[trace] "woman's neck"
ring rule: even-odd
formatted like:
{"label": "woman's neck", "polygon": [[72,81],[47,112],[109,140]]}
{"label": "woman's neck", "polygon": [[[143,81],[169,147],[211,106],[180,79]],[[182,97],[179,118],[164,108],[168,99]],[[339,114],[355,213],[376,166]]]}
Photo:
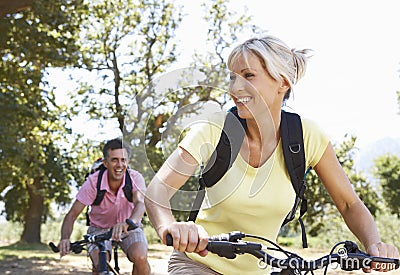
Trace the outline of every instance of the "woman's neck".
{"label": "woman's neck", "polygon": [[278,116],[266,116],[266,118],[258,119],[259,120],[251,119],[247,119],[247,124],[246,135],[245,140],[241,149],[241,155],[251,166],[255,167],[259,167],[265,163],[269,158],[275,150],[278,144],[280,136],[279,134],[280,112]]}

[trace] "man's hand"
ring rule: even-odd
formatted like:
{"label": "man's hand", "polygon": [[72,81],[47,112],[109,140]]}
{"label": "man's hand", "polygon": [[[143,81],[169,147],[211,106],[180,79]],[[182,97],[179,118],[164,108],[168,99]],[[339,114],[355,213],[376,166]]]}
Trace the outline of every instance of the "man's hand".
{"label": "man's hand", "polygon": [[60,258],[68,254],[69,254],[70,250],[70,240],[68,239],[62,239],[59,244],[58,247],[60,251]]}
{"label": "man's hand", "polygon": [[113,231],[112,234],[111,239],[115,241],[121,241],[122,232],[123,233],[128,233],[128,224],[126,222],[122,222],[117,224],[113,227]]}

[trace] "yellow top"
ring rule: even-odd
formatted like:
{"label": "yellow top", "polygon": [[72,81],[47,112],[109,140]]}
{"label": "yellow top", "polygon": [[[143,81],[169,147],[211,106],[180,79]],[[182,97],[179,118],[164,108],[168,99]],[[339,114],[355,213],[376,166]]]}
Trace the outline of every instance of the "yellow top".
{"label": "yellow top", "polygon": [[[285,218],[292,208],[295,200],[295,194],[285,165],[281,141],[269,159],[260,168],[255,168],[249,165],[239,154],[232,166],[222,179],[211,188],[207,188],[206,197],[197,218],[196,223],[203,226],[210,236],[233,231],[241,231],[245,233],[261,236],[271,240],[276,240],[280,228]],[[226,113],[215,113],[209,118],[193,126],[179,145],[186,150],[200,163],[208,161],[220,137]],[[265,274],[265,270],[259,268],[255,257],[251,255],[239,255],[233,260],[220,257],[210,252],[206,257],[202,257],[195,253],[188,253],[189,257],[206,265],[223,274]],[[329,142],[328,138],[317,126],[309,120],[302,118],[303,132],[306,161],[306,166],[315,166],[322,156]]]}

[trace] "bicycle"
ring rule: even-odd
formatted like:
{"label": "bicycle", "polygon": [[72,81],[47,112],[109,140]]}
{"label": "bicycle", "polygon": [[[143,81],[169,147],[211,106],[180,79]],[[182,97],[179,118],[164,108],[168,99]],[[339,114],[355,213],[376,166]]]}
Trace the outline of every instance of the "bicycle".
{"label": "bicycle", "polygon": [[[110,262],[107,259],[107,253],[105,245],[105,241],[110,240],[111,238],[113,229],[111,229],[103,234],[95,235],[85,234],[82,240],[77,241],[70,243],[70,251],[76,254],[80,254],[84,250],[88,250],[84,247],[88,244],[95,244],[99,249],[99,258],[98,269],[101,274],[119,274],[118,253],[118,243],[114,241],[112,242],[114,258],[114,267],[112,267]],[[131,220],[127,218],[126,222],[129,226],[128,231],[138,228],[138,226]],[[52,242],[50,242],[49,245],[53,252],[58,253],[60,252],[59,248]]]}
{"label": "bicycle", "polygon": [[[324,274],[327,274],[329,265],[337,263],[343,271],[349,271],[358,270],[371,267],[372,262],[376,263],[378,268],[395,270],[399,268],[399,259],[387,258],[371,256],[359,249],[356,243],[349,241],[340,242],[334,245],[329,254],[322,257],[316,260],[306,260],[296,254],[289,251],[285,250],[277,244],[265,238],[236,231],[209,237],[207,250],[218,255],[229,259],[233,259],[238,255],[247,253],[252,255],[258,259],[258,265],[260,269],[265,269],[269,266],[280,269],[282,271],[271,274],[314,274],[313,271],[325,268]],[[286,258],[283,259],[277,258],[269,254],[263,250],[268,250],[279,251],[285,254]],[[275,247],[269,247],[257,242],[242,241],[243,238],[251,238],[265,241]],[[167,238],[167,245],[172,247],[173,243],[172,236],[168,233]],[[336,254],[334,251],[340,246]]]}

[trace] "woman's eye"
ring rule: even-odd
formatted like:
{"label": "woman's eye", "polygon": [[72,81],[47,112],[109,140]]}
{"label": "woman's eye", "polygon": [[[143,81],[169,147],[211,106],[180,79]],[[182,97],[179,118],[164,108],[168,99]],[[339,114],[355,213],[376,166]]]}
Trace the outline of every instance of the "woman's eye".
{"label": "woman's eye", "polygon": [[250,73],[245,73],[244,77],[247,78],[254,76],[254,74]]}
{"label": "woman's eye", "polygon": [[230,74],[229,77],[230,80],[232,81],[236,79],[236,75],[234,74]]}

